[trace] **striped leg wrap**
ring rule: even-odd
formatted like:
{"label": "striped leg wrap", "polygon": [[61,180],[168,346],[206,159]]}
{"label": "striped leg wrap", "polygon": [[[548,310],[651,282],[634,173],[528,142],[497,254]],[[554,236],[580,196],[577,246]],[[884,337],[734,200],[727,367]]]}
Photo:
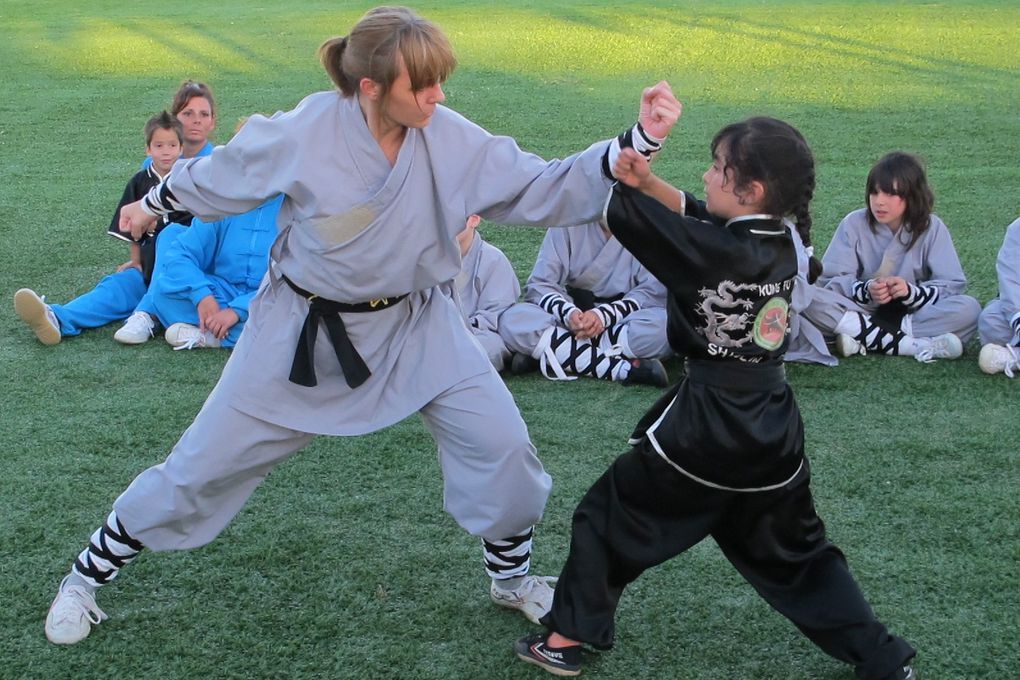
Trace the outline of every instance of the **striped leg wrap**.
{"label": "striped leg wrap", "polygon": [[[548,346],[539,359],[545,377],[552,379],[563,379],[559,373],[568,373],[576,375],[588,375],[592,377],[604,379],[617,379],[622,366],[627,362],[622,358],[613,338],[618,339],[620,331],[616,329],[614,335],[604,331],[597,344],[587,340],[578,340],[566,329],[554,328],[548,339]],[[549,375],[550,366],[555,374]]]}
{"label": "striped leg wrap", "polygon": [[77,575],[96,587],[104,585],[115,578],[121,568],[135,558],[145,546],[131,537],[117,517],[115,512],[111,512],[105,524],[94,532],[87,548],[81,552],[74,563],[73,570]]}
{"label": "striped leg wrap", "polygon": [[903,331],[890,331],[883,328],[879,325],[868,315],[860,314],[861,332],[855,337],[864,347],[866,351],[895,356],[902,354],[904,341],[910,339]]}
{"label": "striped leg wrap", "polygon": [[485,569],[487,573],[491,578],[500,580],[524,576],[529,572],[533,534],[534,528],[529,528],[525,533],[502,540],[492,542],[482,539]]}

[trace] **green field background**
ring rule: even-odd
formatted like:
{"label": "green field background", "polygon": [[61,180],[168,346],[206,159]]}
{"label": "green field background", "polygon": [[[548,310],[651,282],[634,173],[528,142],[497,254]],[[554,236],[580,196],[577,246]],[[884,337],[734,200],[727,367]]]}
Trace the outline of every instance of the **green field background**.
{"label": "green field background", "polygon": [[[539,678],[542,672],[514,661],[510,643],[534,626],[488,603],[479,547],[444,514],[435,446],[417,417],[365,438],[317,440],[274,472],[219,540],[193,552],[144,555],[98,598],[111,617],[80,645],[62,649],[46,643],[41,625],[58,581],[119,492],[145,467],[160,462],[202,405],[226,359],[225,351],[174,352],[162,341],[131,348],[115,344],[110,326],[47,348],[37,343],[12,312],[11,294],[28,286],[58,303],[86,291],[125,258],[123,244],[103,235],[117,200],[145,150],[140,128],[186,77],[210,82],[219,101],[217,142],[226,142],[240,117],[289,109],[308,93],[330,87],[314,53],[323,39],[344,33],[370,4],[358,2],[93,2],[4,0],[0,6],[0,304],[0,594],[6,613],[0,636],[0,678]],[[632,124],[641,88],[667,78],[685,104],[684,116],[657,162],[660,175],[698,194],[712,136],[723,124],[754,114],[779,115],[803,130],[818,164],[814,240],[820,255],[842,215],[863,205],[866,173],[876,159],[895,148],[918,152],[927,162],[938,214],[948,224],[975,296],[983,303],[996,294],[994,260],[1007,225],[1020,215],[1020,7],[1014,2],[430,2],[414,6],[448,32],[461,64],[446,86],[448,106],[543,157],[565,157]],[[959,361],[922,365],[908,359],[855,358],[834,369],[795,365],[788,369],[806,424],[817,505],[879,616],[920,650],[916,665],[923,679],[1020,678],[1020,508],[1020,382],[980,374],[975,339]],[[619,612],[617,646],[585,669],[591,678],[764,679],[850,679],[853,670],[823,655],[753,593],[709,541],[645,575],[626,592]],[[571,509],[624,446],[631,426],[657,396],[656,390],[591,381],[560,384],[530,376],[507,379],[555,486],[536,540],[535,571],[556,574],[566,556]],[[484,224],[482,234],[508,254],[523,281],[544,233],[538,229]]]}

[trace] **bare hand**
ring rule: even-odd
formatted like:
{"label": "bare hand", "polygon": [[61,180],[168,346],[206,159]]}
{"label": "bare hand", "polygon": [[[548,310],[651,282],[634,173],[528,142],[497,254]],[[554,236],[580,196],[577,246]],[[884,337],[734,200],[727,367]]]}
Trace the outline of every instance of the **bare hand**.
{"label": "bare hand", "polygon": [[874,302],[878,304],[884,304],[890,301],[891,297],[889,295],[887,285],[885,284],[883,279],[873,279],[868,285],[868,292]]}
{"label": "bare hand", "polygon": [[227,335],[229,331],[239,320],[237,313],[232,309],[228,307],[222,309],[206,318],[204,322],[206,329],[215,335],[215,337],[221,340]]}
{"label": "bare hand", "polygon": [[118,273],[134,268],[141,272],[142,268],[141,263],[133,260],[130,260],[118,266],[116,270]]}
{"label": "bare hand", "polygon": [[654,86],[643,90],[639,111],[639,121],[643,129],[650,135],[660,139],[666,138],[682,113],[682,104],[675,96],[669,85],[666,81],[661,81]]}
{"label": "bare hand", "polygon": [[895,276],[890,276],[884,278],[891,299],[895,300],[904,298],[909,295],[910,290],[906,280],[901,277]]}
{"label": "bare hand", "polygon": [[631,148],[623,148],[620,152],[614,165],[612,174],[622,183],[633,188],[640,188],[651,175],[651,170],[648,161],[639,153]]}
{"label": "bare hand", "polygon": [[143,210],[141,206],[141,200],[122,207],[120,213],[119,230],[123,233],[130,233],[133,239],[137,241],[154,227],[157,218],[150,215]]}

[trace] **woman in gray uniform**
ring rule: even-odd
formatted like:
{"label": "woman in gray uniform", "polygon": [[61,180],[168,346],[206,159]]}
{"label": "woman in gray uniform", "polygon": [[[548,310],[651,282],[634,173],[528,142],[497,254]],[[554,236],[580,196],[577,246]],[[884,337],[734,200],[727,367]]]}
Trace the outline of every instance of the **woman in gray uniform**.
{"label": "woman in gray uniform", "polygon": [[284,194],[269,271],[251,307],[248,324],[210,397],[165,461],[141,473],[114,503],[113,510],[65,578],[47,616],[46,634],[53,643],[73,644],[106,616],[95,604],[94,592],[145,547],[158,551],[199,547],[217,537],[273,467],[308,443],[315,434],[356,435],[379,430],[418,411],[437,442],[444,481],[444,507],[464,529],[482,539],[493,600],[537,620],[549,607],[552,591],[547,580],[529,576],[532,527],[539,520],[551,485],[509,392],[465,326],[451,291],[461,261],[455,237],[466,215],[477,213],[495,222],[568,224],[594,219],[610,187],[609,170],[623,145],[651,155],[677,119],[680,107],[665,82],[643,92],[639,126],[561,161],[548,162],[521,151],[512,139],[492,135],[445,107],[441,86],[456,65],[450,44],[439,28],[403,7],[370,10],[347,36],[326,41],[319,53],[338,90],[310,95],[293,110],[267,118],[254,115],[230,143],[175,169],[173,182],[157,186],[145,200],[126,207],[120,228],[140,234],[157,214],[185,205],[205,221],[247,211],[277,194]]}

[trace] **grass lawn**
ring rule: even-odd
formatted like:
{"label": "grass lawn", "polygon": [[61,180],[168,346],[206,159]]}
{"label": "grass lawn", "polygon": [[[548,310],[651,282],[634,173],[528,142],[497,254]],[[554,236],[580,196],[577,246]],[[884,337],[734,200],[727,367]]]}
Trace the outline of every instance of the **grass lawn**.
{"label": "grass lawn", "polygon": [[[444,514],[434,444],[417,418],[360,439],[319,439],[274,472],[219,540],[196,551],[142,556],[98,600],[112,617],[81,644],[63,649],[46,643],[41,626],[56,585],[120,491],[143,469],[162,460],[214,386],[226,352],[174,352],[162,341],[130,349],[114,343],[112,325],[48,348],[38,344],[13,313],[11,294],[27,285],[59,303],[85,291],[126,258],[123,244],[103,235],[117,200],[143,154],[142,126],[186,77],[208,81],[218,97],[220,143],[244,114],[290,109],[307,93],[330,87],[314,53],[324,39],[344,32],[371,4],[326,2],[94,2],[4,0],[0,13],[0,262],[0,363],[4,375],[0,395],[0,595],[7,611],[0,635],[0,678],[160,677],[267,678],[539,678],[542,672],[512,660],[510,642],[534,626],[488,603],[478,544]],[[567,155],[632,124],[641,87],[668,78],[685,104],[684,119],[657,163],[660,175],[699,194],[711,135],[724,124],[756,113],[778,115],[803,130],[818,162],[814,241],[821,254],[841,216],[863,205],[865,176],[875,159],[896,148],[921,154],[975,295],[983,303],[996,294],[995,257],[1007,225],[1020,214],[1020,76],[1016,54],[1020,9],[1015,2],[620,2],[525,1],[516,4],[451,0],[415,6],[446,29],[462,63],[447,86],[447,105],[546,158]],[[855,358],[834,369],[796,365],[788,370],[806,421],[817,505],[879,616],[920,650],[916,665],[925,680],[1017,677],[1020,660],[1019,382],[979,373],[976,339],[960,361],[922,365],[908,359]],[[853,671],[820,652],[753,593],[709,541],[645,575],[627,591],[619,611],[617,647],[585,670],[591,678],[850,679]],[[556,384],[530,376],[508,380],[555,486],[536,543],[535,572],[557,573],[566,554],[571,510],[587,488],[625,446],[625,437],[658,392],[591,381]],[[483,235],[508,253],[523,281],[536,255],[542,230],[485,225]]]}

